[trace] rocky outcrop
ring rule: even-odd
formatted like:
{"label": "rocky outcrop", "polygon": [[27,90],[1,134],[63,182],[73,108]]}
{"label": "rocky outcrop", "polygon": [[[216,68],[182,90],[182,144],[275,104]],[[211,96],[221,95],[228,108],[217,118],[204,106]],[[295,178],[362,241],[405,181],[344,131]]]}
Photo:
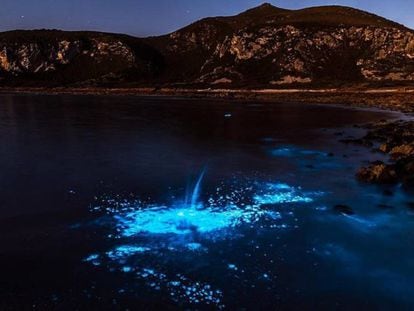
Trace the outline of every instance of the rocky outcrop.
{"label": "rocky outcrop", "polygon": [[276,84],[307,83],[329,77],[346,80],[363,80],[374,81],[397,80],[414,80],[414,33],[393,28],[357,27],[343,27],[323,29],[289,26],[276,27],[267,25],[261,28],[252,30],[246,29],[225,38],[223,42],[218,44],[215,51],[203,67],[201,80],[218,79],[222,75],[211,75],[219,67],[224,67],[231,71],[239,73],[243,80],[251,78],[256,73],[246,71],[249,65],[257,64],[264,67],[260,72],[262,76],[257,78],[262,83]]}
{"label": "rocky outcrop", "polygon": [[85,43],[78,40],[71,41],[63,40],[64,41],[48,42],[46,45],[36,41],[24,43],[10,42],[0,41],[0,71],[14,75],[25,73],[38,73],[56,70],[57,67],[71,63],[76,58],[80,56],[85,56],[97,63],[102,63],[108,60],[112,60],[115,58],[122,58],[126,66],[133,66],[135,59],[133,51],[127,46],[119,41],[102,41],[101,39],[93,38],[89,41],[90,46],[86,46]]}
{"label": "rocky outcrop", "polygon": [[397,121],[399,122],[383,123],[369,126],[369,133],[361,140],[370,141],[373,145],[379,142],[380,146],[378,151],[389,154],[390,158],[390,163],[376,162],[367,167],[363,167],[358,171],[357,176],[361,181],[373,183],[394,183],[401,182],[404,186],[413,188],[414,182],[414,122],[410,121]]}
{"label": "rocky outcrop", "polygon": [[384,184],[388,184],[397,182],[398,178],[394,166],[385,164],[381,162],[382,163],[375,163],[367,167],[363,167],[358,171],[357,176],[359,180],[366,182]]}
{"label": "rocky outcrop", "polygon": [[98,33],[94,33],[51,31],[23,31],[9,32],[0,34],[0,76],[7,81],[36,81],[40,83],[63,83],[67,82],[74,83],[110,76],[122,76],[131,71],[136,71],[135,77],[139,75],[148,76],[153,66],[153,59],[157,52],[143,43],[140,39],[119,35],[113,35]]}
{"label": "rocky outcrop", "polygon": [[[414,81],[414,33],[405,27],[368,13],[344,7],[322,7],[295,11],[283,10],[267,4],[233,17],[209,18],[196,23],[174,33],[164,39],[163,53],[171,65],[186,68],[186,75],[179,77],[183,83],[220,84],[216,81],[231,81],[233,86],[244,85],[265,87],[295,84],[300,85],[339,82],[357,82]],[[192,63],[188,55],[192,55]],[[181,52],[183,58],[178,57]]]}

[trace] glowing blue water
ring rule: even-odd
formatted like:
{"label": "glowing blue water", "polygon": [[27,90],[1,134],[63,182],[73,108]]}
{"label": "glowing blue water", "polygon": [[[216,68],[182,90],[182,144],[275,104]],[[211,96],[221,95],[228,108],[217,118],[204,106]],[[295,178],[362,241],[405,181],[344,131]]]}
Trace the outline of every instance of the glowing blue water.
{"label": "glowing blue water", "polygon": [[[276,210],[263,209],[263,205],[273,205],[289,203],[310,203],[323,193],[317,192],[305,192],[298,188],[293,187],[283,183],[257,183],[253,186],[248,187],[242,186],[241,190],[235,189],[229,194],[224,197],[218,193],[216,198],[210,198],[207,207],[199,201],[201,185],[205,173],[204,169],[194,187],[191,197],[191,201],[177,202],[170,206],[166,205],[146,205],[140,202],[135,206],[127,209],[125,203],[119,205],[121,209],[117,209],[111,206],[106,207],[106,212],[112,214],[116,222],[116,227],[118,234],[113,235],[126,238],[141,235],[145,236],[158,235],[191,235],[196,234],[204,236],[210,236],[214,234],[215,239],[221,235],[224,237],[229,229],[234,229],[242,225],[255,223],[263,219],[277,220],[281,218],[280,213]],[[135,246],[132,253],[149,249]],[[109,203],[114,204],[112,198]],[[96,210],[100,208],[92,208]]]}
{"label": "glowing blue water", "polygon": [[[112,266],[119,271],[124,273],[133,274],[140,278],[151,288],[155,290],[167,290],[175,301],[186,301],[190,303],[213,305],[218,309],[223,308],[221,291],[217,289],[213,290],[208,283],[194,282],[182,274],[170,275],[160,272],[150,266],[142,266],[141,258],[150,256],[156,258],[163,256],[169,257],[176,253],[208,254],[210,244],[228,239],[237,239],[242,228],[247,228],[258,230],[266,228],[274,230],[285,230],[290,227],[286,222],[288,217],[293,217],[294,213],[291,211],[283,217],[276,206],[280,204],[294,203],[305,204],[310,203],[323,194],[318,192],[305,192],[299,187],[293,187],[285,183],[278,183],[254,182],[247,184],[242,183],[228,187],[224,183],[216,188],[216,193],[208,199],[206,203],[200,201],[200,193],[205,170],[202,171],[195,184],[189,200],[177,201],[170,205],[166,204],[146,204],[139,200],[134,202],[130,206],[124,201],[118,202],[112,198],[108,199],[109,205],[104,208],[105,212],[112,216],[115,221],[114,233],[108,236],[124,242],[104,253],[90,255],[85,260],[95,266]],[[245,271],[232,263],[226,263],[227,270],[236,273],[245,273]],[[270,280],[270,274],[261,272],[257,277],[263,281]],[[264,208],[264,205],[274,205],[275,209]],[[101,211],[100,207],[93,207],[94,212]]]}
{"label": "glowing blue water", "polygon": [[204,169],[198,179],[195,185],[194,189],[192,193],[191,202],[191,207],[197,207],[198,201],[199,200],[201,184],[205,174],[206,169]]}
{"label": "glowing blue water", "polygon": [[115,260],[134,255],[134,254],[143,253],[150,251],[151,249],[147,247],[138,246],[130,245],[122,245],[106,253],[107,256],[111,259]]}
{"label": "glowing blue water", "polygon": [[271,204],[294,203],[309,203],[313,202],[313,198],[311,197],[316,195],[319,193],[302,193],[298,191],[301,189],[296,189],[285,184],[279,183],[275,184],[269,184],[265,185],[264,193],[258,194],[254,196],[254,200],[256,204],[260,205]]}
{"label": "glowing blue water", "polygon": [[192,206],[174,207],[173,208],[165,207],[154,207],[136,211],[123,216],[116,216],[123,236],[128,237],[142,233],[155,234],[189,234],[194,232],[205,233],[209,233],[230,227],[234,227],[242,223],[247,223],[253,221],[265,213],[252,209],[242,209],[231,207],[220,210],[210,209],[212,208],[196,209]]}
{"label": "glowing blue water", "polygon": [[272,149],[270,150],[270,154],[277,157],[289,157],[308,156],[312,156],[323,157],[327,156],[327,154],[323,152],[315,150],[311,150],[301,149],[295,146],[283,146],[278,148]]}

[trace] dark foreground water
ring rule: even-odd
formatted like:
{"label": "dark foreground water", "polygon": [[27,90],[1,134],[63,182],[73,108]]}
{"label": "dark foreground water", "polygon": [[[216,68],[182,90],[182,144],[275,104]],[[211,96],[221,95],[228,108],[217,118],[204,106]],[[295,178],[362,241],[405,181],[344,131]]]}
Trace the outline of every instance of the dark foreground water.
{"label": "dark foreground water", "polygon": [[[175,309],[284,310],[408,310],[414,308],[414,212],[408,208],[414,197],[398,187],[380,187],[359,184],[353,176],[364,161],[382,158],[363,147],[341,144],[338,139],[363,133],[352,125],[397,116],[385,113],[312,105],[276,105],[261,103],[110,97],[36,96],[2,96],[0,104],[0,310],[171,310]],[[346,215],[333,209],[336,204],[348,205],[355,214]]]}

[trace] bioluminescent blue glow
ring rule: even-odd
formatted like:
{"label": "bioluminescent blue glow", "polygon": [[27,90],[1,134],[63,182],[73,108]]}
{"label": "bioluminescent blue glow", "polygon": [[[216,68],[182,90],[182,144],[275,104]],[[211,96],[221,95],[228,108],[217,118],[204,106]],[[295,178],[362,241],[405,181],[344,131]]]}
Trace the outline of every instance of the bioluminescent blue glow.
{"label": "bioluminescent blue glow", "polygon": [[[283,183],[256,183],[248,187],[244,186],[239,189],[233,189],[230,194],[220,195],[221,188],[217,187],[217,198],[211,197],[206,205],[199,201],[201,185],[204,175],[203,170],[195,185],[189,200],[176,203],[170,206],[166,205],[145,205],[141,203],[135,207],[127,207],[124,203],[119,210],[109,207],[105,210],[112,214],[116,222],[117,233],[113,236],[129,238],[140,235],[144,236],[157,235],[189,235],[196,234],[207,235],[234,228],[246,224],[253,224],[265,218],[273,220],[281,220],[279,211],[261,208],[264,205],[274,205],[288,203],[310,203],[314,201],[314,197],[321,196],[321,192],[303,192],[300,187],[296,188]],[[147,250],[145,246],[133,247],[126,251],[125,247],[117,252],[138,252]],[[272,228],[284,228],[284,224],[272,224]]]}
{"label": "bioluminescent blue glow", "polygon": [[394,222],[392,218],[396,215],[378,214],[380,215],[369,216],[343,215],[346,220],[348,224],[352,226],[358,230],[368,232],[372,230],[376,230],[381,228],[382,232],[389,229],[389,224],[392,223],[394,228],[401,226],[397,219]]}
{"label": "bioluminescent blue glow", "polygon": [[283,183],[279,183],[273,184],[269,183],[264,186],[262,193],[254,195],[254,202],[259,205],[275,204],[292,203],[310,203],[314,201],[313,196],[319,195],[322,193],[302,193],[300,190]]}
{"label": "bioluminescent blue glow", "polygon": [[[190,280],[187,276],[180,274],[170,275],[160,272],[150,266],[145,266],[146,259],[168,258],[183,254],[187,256],[205,256],[210,250],[212,244],[240,237],[242,230],[263,229],[282,231],[288,228],[295,228],[295,224],[291,225],[286,222],[295,217],[292,209],[287,211],[278,210],[278,204],[295,203],[307,204],[313,202],[316,197],[320,196],[321,192],[305,192],[299,187],[293,187],[284,183],[234,182],[217,186],[214,194],[209,196],[205,203],[200,200],[201,187],[205,172],[204,170],[195,183],[192,192],[181,201],[176,201],[170,204],[143,203],[140,199],[130,203],[111,199],[107,200],[108,206],[103,210],[112,217],[113,232],[107,237],[114,240],[118,245],[104,253],[91,255],[84,260],[98,266],[110,266],[115,270],[141,279],[147,286],[156,291],[167,290],[174,301],[184,301],[194,304],[212,305],[216,309],[223,309],[222,298],[223,293],[218,289],[213,290],[211,286],[204,282]],[[224,267],[231,273],[245,274],[245,269],[239,268],[235,263],[224,263]],[[270,278],[269,274],[261,272],[255,277],[259,280],[267,282]],[[96,212],[101,208],[91,208]],[[268,205],[274,205],[270,209]],[[291,204],[293,208],[297,205]]]}
{"label": "bioluminescent blue glow", "polygon": [[205,174],[206,168],[205,168],[200,175],[195,185],[193,192],[192,191],[190,206],[194,208],[198,206],[199,202],[199,198],[200,194],[201,184]]}
{"label": "bioluminescent blue glow", "polygon": [[267,194],[261,195],[257,195],[253,198],[257,204],[263,204],[261,205],[270,204],[292,203],[296,203],[301,202],[306,203],[313,202],[313,199],[308,197],[304,196],[297,195],[291,192],[286,192],[288,193]]}
{"label": "bioluminescent blue glow", "polygon": [[251,223],[267,212],[251,208],[242,209],[234,207],[227,207],[221,210],[210,208],[196,209],[191,206],[188,207],[184,206],[175,208],[165,207],[155,207],[144,209],[129,213],[121,217],[116,215],[123,237],[130,237],[139,234],[190,234],[195,232],[202,233],[209,233],[227,228],[236,226],[243,223]]}
{"label": "bioluminescent blue glow", "polygon": [[186,248],[189,250],[194,251],[198,251],[202,249],[202,244],[198,243],[188,243],[187,245],[186,243]]}
{"label": "bioluminescent blue glow", "polygon": [[99,266],[100,264],[99,256],[100,257],[98,254],[92,254],[90,255],[84,259],[85,262],[89,262],[96,266]]}
{"label": "bioluminescent blue glow", "polygon": [[149,286],[155,290],[167,289],[169,291],[171,299],[178,302],[183,301],[193,304],[203,304],[212,306],[216,309],[222,310],[225,307],[222,302],[223,295],[222,291],[218,289],[214,289],[211,285],[204,282],[192,281],[187,277],[181,274],[177,274],[170,276],[164,273],[159,272],[154,269],[148,268],[143,268],[136,273],[136,277],[143,279]]}
{"label": "bioluminescent blue glow", "polygon": [[232,264],[228,264],[228,269],[231,270],[237,271],[238,269],[238,267],[236,265]]}
{"label": "bioluminescent blue glow", "polygon": [[276,148],[270,150],[270,154],[274,156],[281,157],[304,156],[326,156],[327,154],[323,152],[315,150],[310,150],[302,149],[292,146],[284,146],[282,147]]}
{"label": "bioluminescent blue glow", "polygon": [[147,247],[138,246],[130,245],[124,245],[117,247],[117,248],[106,253],[107,256],[111,259],[115,260],[123,258],[132,256],[132,255],[140,253],[144,253],[150,251],[151,249]]}

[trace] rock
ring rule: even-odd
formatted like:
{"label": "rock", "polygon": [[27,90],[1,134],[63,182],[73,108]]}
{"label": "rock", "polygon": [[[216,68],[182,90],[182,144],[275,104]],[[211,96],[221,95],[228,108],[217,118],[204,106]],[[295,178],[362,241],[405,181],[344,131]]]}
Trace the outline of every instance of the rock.
{"label": "rock", "polygon": [[346,215],[353,215],[355,214],[351,207],[347,206],[348,205],[343,205],[339,204],[334,206],[334,210],[339,213]]}
{"label": "rock", "polygon": [[414,155],[414,144],[402,144],[404,145],[397,146],[391,149],[389,152],[393,159],[396,159],[409,156],[412,155]]}
{"label": "rock", "polygon": [[394,183],[398,181],[398,177],[393,166],[391,165],[386,165],[383,163],[379,164],[373,164],[368,167],[364,167],[359,170],[357,174],[357,177],[360,181],[372,183],[379,183],[383,184]]}
{"label": "rock", "polygon": [[394,163],[387,165],[381,162],[377,163],[373,163],[368,167],[363,167],[358,171],[357,176],[361,181],[376,183],[390,183],[401,182],[406,190],[410,190],[414,183],[414,121],[404,121],[400,120],[394,122],[386,123],[382,122],[375,124],[370,124],[366,126],[369,130],[366,136],[356,141],[367,141],[373,143],[381,142],[379,150],[390,155],[391,159]]}
{"label": "rock", "polygon": [[[2,41],[0,35],[0,70],[11,74],[32,73],[43,73],[49,71],[54,71],[61,65],[65,65],[69,64],[82,56],[87,56],[98,63],[102,63],[108,59],[114,60],[116,57],[122,58],[125,63],[132,67],[135,61],[134,53],[130,47],[114,38],[110,37],[103,39],[98,36],[90,38],[87,44],[79,39],[66,40],[51,42],[47,44],[43,44],[42,40],[45,40],[44,34],[39,32],[38,37],[34,39],[35,41],[19,44],[16,42]],[[60,36],[65,35],[60,32],[55,36]]]}
{"label": "rock", "polygon": [[303,78],[301,77],[297,77],[289,75],[282,77],[280,80],[276,81],[270,81],[269,84],[274,85],[280,85],[298,83],[304,84],[306,83],[310,83],[312,82],[311,78],[307,77]]}
{"label": "rock", "polygon": [[384,143],[385,144],[381,144],[379,148],[378,147],[379,151],[380,151],[384,153],[388,153],[390,150],[390,146],[388,144]]}
{"label": "rock", "polygon": [[414,157],[412,156],[410,157],[401,158],[396,162],[395,166],[398,174],[400,178],[403,182],[404,183],[408,185],[411,184],[414,179]]}

